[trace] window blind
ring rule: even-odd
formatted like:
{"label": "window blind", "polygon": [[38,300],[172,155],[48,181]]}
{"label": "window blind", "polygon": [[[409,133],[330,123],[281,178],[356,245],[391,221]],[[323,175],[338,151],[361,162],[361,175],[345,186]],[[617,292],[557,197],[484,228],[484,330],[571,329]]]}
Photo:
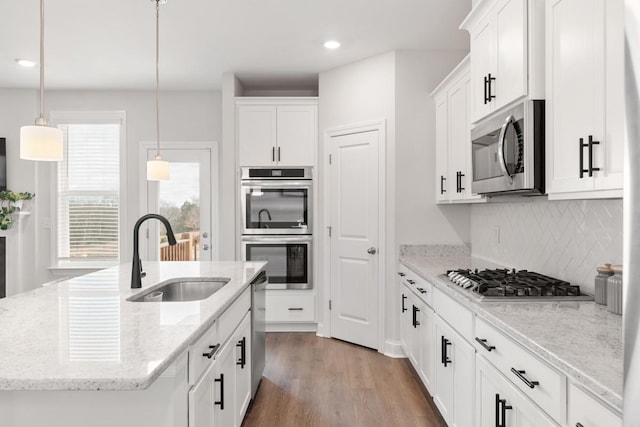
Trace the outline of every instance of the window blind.
{"label": "window blind", "polygon": [[119,243],[120,177],[120,124],[62,124],[58,126],[64,133],[64,160],[58,164],[57,228],[58,232],[58,261],[103,260],[117,260]]}

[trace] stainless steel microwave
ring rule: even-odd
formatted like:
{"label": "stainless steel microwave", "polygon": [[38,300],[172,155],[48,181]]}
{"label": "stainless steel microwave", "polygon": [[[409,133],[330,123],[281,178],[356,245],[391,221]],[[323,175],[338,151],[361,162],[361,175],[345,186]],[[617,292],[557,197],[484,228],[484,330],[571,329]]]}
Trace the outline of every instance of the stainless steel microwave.
{"label": "stainless steel microwave", "polygon": [[472,146],[472,192],[492,196],[511,194],[541,195],[545,193],[545,169],[544,165],[545,145],[545,106],[543,100],[528,100],[491,118],[475,127],[471,132]]}

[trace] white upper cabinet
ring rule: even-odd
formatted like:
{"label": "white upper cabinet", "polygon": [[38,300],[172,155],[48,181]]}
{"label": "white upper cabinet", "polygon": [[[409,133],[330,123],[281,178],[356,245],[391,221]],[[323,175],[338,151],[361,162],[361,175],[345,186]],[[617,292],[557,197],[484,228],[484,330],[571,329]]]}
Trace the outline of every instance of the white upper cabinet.
{"label": "white upper cabinet", "polygon": [[449,74],[431,94],[435,102],[436,114],[436,202],[440,203],[459,202],[475,202],[484,200],[479,196],[471,193],[472,175],[470,121],[471,95],[471,84],[469,68],[469,57],[467,57]]}
{"label": "white upper cabinet", "polygon": [[622,0],[550,0],[546,8],[547,30],[546,48],[547,52],[547,92],[546,96],[547,116],[547,189],[550,198],[582,198],[622,196],[623,179],[624,79],[623,30],[624,24]]}
{"label": "white upper cabinet", "polygon": [[236,103],[237,139],[238,145],[240,166],[314,166],[317,143],[317,98],[237,98]]}
{"label": "white upper cabinet", "polygon": [[493,112],[524,98],[535,99],[542,99],[544,94],[544,0],[484,0],[473,10],[460,27],[470,32],[471,46],[471,121],[475,123]]}

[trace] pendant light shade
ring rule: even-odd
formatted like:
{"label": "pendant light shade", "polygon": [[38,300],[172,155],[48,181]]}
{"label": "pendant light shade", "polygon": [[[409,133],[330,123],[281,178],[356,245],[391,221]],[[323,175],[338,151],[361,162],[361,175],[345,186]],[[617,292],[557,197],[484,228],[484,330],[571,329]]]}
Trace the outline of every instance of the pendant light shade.
{"label": "pendant light shade", "polygon": [[160,135],[159,90],[159,8],[160,4],[165,4],[167,0],[150,0],[156,4],[156,134],[156,140],[157,146],[155,159],[147,161],[147,181],[164,181],[169,180],[169,162],[163,160],[160,154]]}
{"label": "pendant light shade", "polygon": [[40,0],[40,115],[36,120],[35,125],[23,126],[20,132],[20,158],[25,160],[46,161],[61,161],[63,158],[63,133],[60,129],[48,126],[47,120],[44,115],[44,0]]}
{"label": "pendant light shade", "polygon": [[169,162],[162,159],[162,157],[158,155],[152,160],[147,161],[147,181],[161,181],[169,179]]}
{"label": "pendant light shade", "polygon": [[63,158],[63,133],[61,129],[44,125],[32,125],[21,127],[20,134],[20,159],[39,161],[61,161]]}

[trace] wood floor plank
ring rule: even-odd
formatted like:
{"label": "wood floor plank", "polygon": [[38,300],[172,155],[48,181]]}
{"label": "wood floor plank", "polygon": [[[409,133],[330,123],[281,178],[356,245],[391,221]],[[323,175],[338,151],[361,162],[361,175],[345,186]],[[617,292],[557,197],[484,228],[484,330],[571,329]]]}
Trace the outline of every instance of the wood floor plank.
{"label": "wood floor plank", "polygon": [[337,340],[321,338],[312,333],[268,333],[266,339],[266,364],[263,378],[257,394],[243,422],[243,427],[378,427],[414,426],[419,427],[442,427],[446,426],[407,360],[389,358],[373,350]]}

